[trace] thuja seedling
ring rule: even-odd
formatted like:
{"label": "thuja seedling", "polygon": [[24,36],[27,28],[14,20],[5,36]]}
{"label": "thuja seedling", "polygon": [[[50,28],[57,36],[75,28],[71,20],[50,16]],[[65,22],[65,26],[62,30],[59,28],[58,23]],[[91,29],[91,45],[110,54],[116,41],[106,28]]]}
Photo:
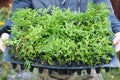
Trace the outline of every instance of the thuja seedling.
{"label": "thuja seedling", "polygon": [[[25,61],[30,61],[29,63],[35,63],[31,61],[34,61],[37,58],[41,60],[43,62],[39,63],[42,64],[46,62],[48,62],[48,64],[52,65],[56,64],[53,62],[57,61],[59,65],[63,65],[66,64],[71,65],[73,61],[79,65],[84,64],[91,66],[89,65],[97,65],[103,63],[109,63],[109,61],[113,55],[114,53],[111,43],[110,38],[112,32],[110,32],[109,27],[110,23],[108,19],[107,19],[109,11],[108,10],[105,4],[101,4],[97,5],[93,4],[89,4],[89,6],[86,12],[87,13],[70,12],[70,10],[68,9],[64,10],[64,13],[60,8],[54,7],[53,7],[51,11],[48,11],[51,9],[45,9],[33,10],[29,9],[23,10],[25,9],[19,9],[18,11],[14,12],[12,19],[13,19],[13,26],[11,30],[11,34],[12,33],[14,37],[13,37],[9,40],[9,44],[13,47],[11,47],[11,52],[14,52],[16,57],[20,59],[24,62]],[[52,12],[49,14],[47,12]]]}

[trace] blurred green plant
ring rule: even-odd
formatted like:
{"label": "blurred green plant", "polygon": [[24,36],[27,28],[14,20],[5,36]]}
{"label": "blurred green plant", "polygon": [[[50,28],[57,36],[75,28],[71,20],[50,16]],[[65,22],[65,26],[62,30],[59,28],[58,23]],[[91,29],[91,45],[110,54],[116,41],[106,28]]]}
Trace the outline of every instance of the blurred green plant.
{"label": "blurred green plant", "polygon": [[110,71],[106,73],[103,68],[102,72],[101,70],[101,74],[103,75],[104,80],[120,80],[120,68],[113,68],[115,69],[110,69]]}
{"label": "blurred green plant", "polygon": [[8,20],[11,10],[11,6],[7,8],[4,8],[6,7],[0,8],[0,27],[2,27],[6,21],[7,20]]}

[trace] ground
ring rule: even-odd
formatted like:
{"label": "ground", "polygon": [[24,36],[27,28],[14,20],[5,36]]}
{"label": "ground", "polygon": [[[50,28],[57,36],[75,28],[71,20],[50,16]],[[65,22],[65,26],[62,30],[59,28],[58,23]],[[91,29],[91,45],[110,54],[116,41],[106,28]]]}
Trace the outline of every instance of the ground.
{"label": "ground", "polygon": [[119,80],[120,78],[120,70],[119,68],[115,69],[110,69],[110,70],[109,72],[105,72],[105,70],[103,69],[101,69],[101,72],[98,77],[93,79],[93,78],[94,77],[89,75],[88,77],[87,72],[86,74],[84,70],[82,75],[77,75],[77,73],[75,73],[69,76],[67,75],[59,75],[58,73],[54,72],[53,73],[49,75],[48,72],[48,71],[46,68],[41,74],[39,73],[37,68],[34,69],[33,72],[29,72],[28,70],[23,70],[23,71],[19,68],[20,66],[18,65],[16,69],[12,69],[12,67],[10,63],[3,63],[1,67],[2,69],[1,73],[0,74],[0,80]]}

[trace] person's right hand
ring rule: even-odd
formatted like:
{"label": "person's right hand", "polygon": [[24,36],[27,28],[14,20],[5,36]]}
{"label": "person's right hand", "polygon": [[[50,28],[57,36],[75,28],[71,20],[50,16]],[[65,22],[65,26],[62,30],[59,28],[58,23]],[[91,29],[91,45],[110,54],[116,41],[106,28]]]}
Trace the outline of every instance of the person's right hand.
{"label": "person's right hand", "polygon": [[4,32],[1,36],[0,41],[0,49],[3,53],[5,51],[5,47],[6,47],[3,42],[3,40],[5,40],[9,38],[9,34],[5,33]]}

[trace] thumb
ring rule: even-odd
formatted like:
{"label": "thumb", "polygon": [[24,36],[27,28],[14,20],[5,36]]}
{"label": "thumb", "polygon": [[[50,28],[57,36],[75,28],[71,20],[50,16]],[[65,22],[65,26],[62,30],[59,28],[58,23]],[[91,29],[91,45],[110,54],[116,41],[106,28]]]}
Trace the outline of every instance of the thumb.
{"label": "thumb", "polygon": [[113,44],[116,45],[120,40],[120,32],[119,32],[115,34],[115,38],[113,40]]}
{"label": "thumb", "polygon": [[3,53],[5,50],[5,46],[3,42],[3,40],[5,40],[9,38],[9,34],[5,33],[4,32],[1,36],[0,41],[0,48],[2,51]]}

